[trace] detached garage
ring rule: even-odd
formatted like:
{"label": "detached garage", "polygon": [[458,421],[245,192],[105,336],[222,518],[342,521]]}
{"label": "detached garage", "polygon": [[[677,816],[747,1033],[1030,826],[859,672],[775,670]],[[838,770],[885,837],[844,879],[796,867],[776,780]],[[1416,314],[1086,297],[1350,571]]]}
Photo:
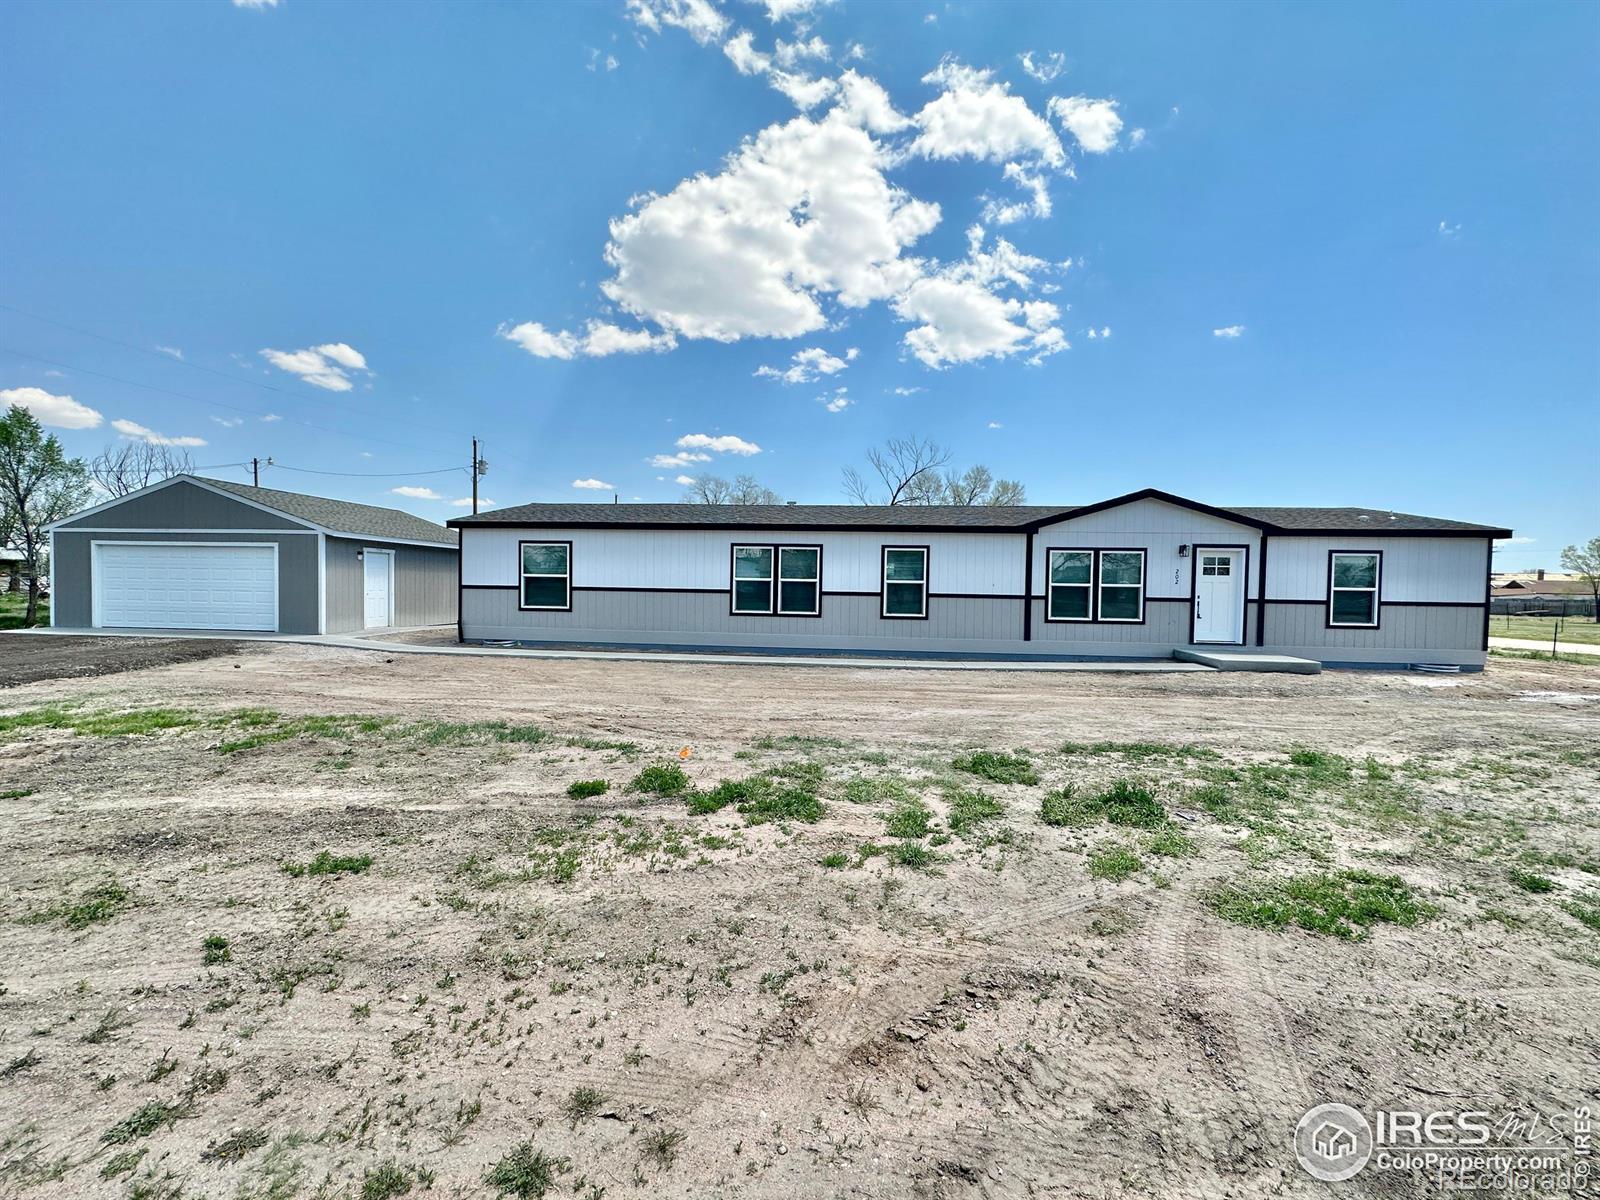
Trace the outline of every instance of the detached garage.
{"label": "detached garage", "polygon": [[454,623],[457,611],[457,550],[454,532],[398,510],[185,475],[180,475],[65,519],[50,528],[53,593],[52,625],[71,628],[211,630],[307,634]]}

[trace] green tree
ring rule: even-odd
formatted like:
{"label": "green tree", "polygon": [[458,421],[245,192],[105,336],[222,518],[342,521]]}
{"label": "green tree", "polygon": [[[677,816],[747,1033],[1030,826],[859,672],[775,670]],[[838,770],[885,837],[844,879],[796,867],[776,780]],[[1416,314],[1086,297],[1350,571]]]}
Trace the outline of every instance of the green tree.
{"label": "green tree", "polygon": [[1589,586],[1596,603],[1594,618],[1600,624],[1600,536],[1583,545],[1568,546],[1562,552],[1560,562],[1564,570],[1577,575]]}
{"label": "green tree", "polygon": [[46,434],[31,413],[15,405],[0,419],[0,530],[7,531],[24,555],[23,568],[30,578],[23,627],[37,624],[39,581],[48,540],[43,527],[65,517],[84,505],[91,492],[88,473],[82,459],[68,459],[57,437]]}

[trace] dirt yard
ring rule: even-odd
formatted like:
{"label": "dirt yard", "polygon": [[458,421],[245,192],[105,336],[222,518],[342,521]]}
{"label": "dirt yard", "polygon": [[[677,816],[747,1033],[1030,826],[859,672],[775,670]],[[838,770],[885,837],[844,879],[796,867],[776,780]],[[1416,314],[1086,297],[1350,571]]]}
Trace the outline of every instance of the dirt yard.
{"label": "dirt yard", "polygon": [[52,679],[81,678],[204,659],[243,652],[246,644],[227,640],[74,636],[0,632],[0,689]]}
{"label": "dirt yard", "polygon": [[[7,689],[0,698],[0,1195],[35,1197],[771,1197],[1240,1197],[1330,1194],[1298,1167],[1289,1140],[1301,1113],[1322,1101],[1553,1116],[1596,1101],[1600,1063],[1600,667],[1495,659],[1481,676],[1046,675],[447,658],[259,644],[201,661]],[[1369,1170],[1341,1187],[1359,1197],[1438,1195],[1422,1177]]]}

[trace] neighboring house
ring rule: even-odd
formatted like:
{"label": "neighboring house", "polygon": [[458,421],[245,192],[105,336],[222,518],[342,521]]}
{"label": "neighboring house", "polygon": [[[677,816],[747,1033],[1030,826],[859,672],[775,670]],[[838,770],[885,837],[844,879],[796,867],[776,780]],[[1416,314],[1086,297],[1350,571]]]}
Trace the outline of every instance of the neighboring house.
{"label": "neighboring house", "polygon": [[332,633],[384,627],[447,624],[457,619],[457,536],[443,527],[398,510],[180,474],[50,525],[53,584],[52,625],[77,628],[150,628]]}
{"label": "neighboring house", "polygon": [[529,504],[449,521],[461,534],[461,640],[994,657],[1159,658],[1188,647],[1241,647],[1347,665],[1484,664],[1492,539],[1511,536],[1508,530],[1434,518],[1354,508],[1219,508],[1150,489],[1088,506],[940,507]]}

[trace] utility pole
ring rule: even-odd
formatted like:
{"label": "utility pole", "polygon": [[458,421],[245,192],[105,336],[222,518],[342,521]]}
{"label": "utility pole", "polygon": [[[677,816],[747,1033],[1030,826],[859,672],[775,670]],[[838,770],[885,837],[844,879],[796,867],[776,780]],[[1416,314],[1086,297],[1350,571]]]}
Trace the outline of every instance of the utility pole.
{"label": "utility pole", "polygon": [[260,459],[253,457],[251,461],[253,474],[253,486],[259,487],[259,475]]}
{"label": "utility pole", "polygon": [[472,455],[470,472],[472,480],[472,514],[477,516],[479,509],[479,493],[478,482],[480,477],[487,473],[488,465],[486,461],[480,457],[478,440],[474,437],[472,441]]}

